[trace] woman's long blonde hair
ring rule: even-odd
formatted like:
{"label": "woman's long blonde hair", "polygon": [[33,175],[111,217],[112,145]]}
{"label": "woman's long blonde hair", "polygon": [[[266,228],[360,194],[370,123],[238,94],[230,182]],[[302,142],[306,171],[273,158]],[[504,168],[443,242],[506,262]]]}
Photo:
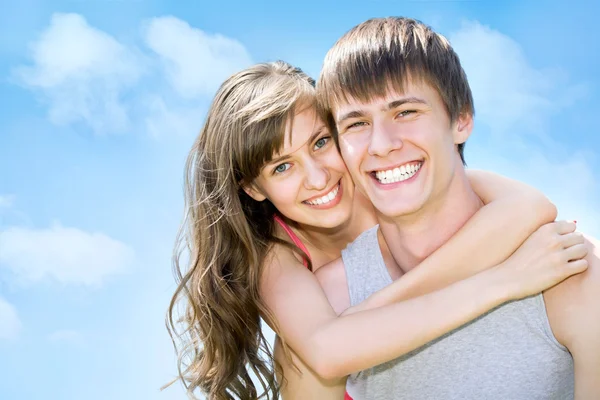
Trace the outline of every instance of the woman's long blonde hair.
{"label": "woman's long blonde hair", "polygon": [[[197,389],[208,395],[208,399],[255,399],[262,395],[276,400],[279,390],[274,375],[272,351],[261,331],[261,316],[272,324],[276,323],[259,296],[259,282],[266,256],[274,243],[290,244],[274,237],[274,206],[267,200],[258,203],[244,192],[242,185],[251,183],[284,143],[285,132],[298,108],[314,103],[314,81],[299,69],[282,61],[255,65],[232,76],[223,83],[213,101],[203,128],[192,148],[185,168],[185,215],[177,240],[173,262],[174,271],[178,285],[169,307],[167,325],[178,355],[179,376],[192,399]],[[258,391],[253,382],[251,373],[258,378],[262,391]]]}

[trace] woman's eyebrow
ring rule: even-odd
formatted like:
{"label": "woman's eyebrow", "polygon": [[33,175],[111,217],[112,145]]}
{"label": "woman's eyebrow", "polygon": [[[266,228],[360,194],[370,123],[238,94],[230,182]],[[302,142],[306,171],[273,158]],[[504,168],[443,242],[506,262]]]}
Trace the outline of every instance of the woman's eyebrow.
{"label": "woman's eyebrow", "polygon": [[267,165],[270,165],[282,163],[284,161],[288,160],[290,157],[289,153],[284,155],[280,156],[271,160]]}
{"label": "woman's eyebrow", "polygon": [[326,127],[322,124],[313,132],[307,143],[312,143],[318,136],[322,134]]}
{"label": "woman's eyebrow", "polygon": [[281,155],[271,160],[267,165],[276,164],[280,163],[289,159],[291,154],[292,154],[298,150],[307,143],[312,143],[318,136],[322,134],[326,127],[323,123],[313,132],[308,140],[301,146],[296,150],[288,154]]}

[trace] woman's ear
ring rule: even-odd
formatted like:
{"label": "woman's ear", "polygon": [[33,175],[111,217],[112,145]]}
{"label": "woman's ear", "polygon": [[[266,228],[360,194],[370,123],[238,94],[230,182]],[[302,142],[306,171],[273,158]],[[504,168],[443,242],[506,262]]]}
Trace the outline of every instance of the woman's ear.
{"label": "woman's ear", "polygon": [[453,133],[454,137],[454,144],[460,144],[465,143],[469,137],[473,129],[474,122],[471,113],[461,113],[458,118],[455,124],[455,128]]}
{"label": "woman's ear", "polygon": [[253,183],[251,184],[242,184],[243,189],[250,197],[259,202],[263,201],[267,198],[266,197],[258,187]]}

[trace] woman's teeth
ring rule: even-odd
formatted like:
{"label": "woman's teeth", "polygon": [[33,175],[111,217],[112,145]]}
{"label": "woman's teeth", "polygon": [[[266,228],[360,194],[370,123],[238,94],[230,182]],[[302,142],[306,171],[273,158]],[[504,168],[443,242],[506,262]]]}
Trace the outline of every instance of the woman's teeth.
{"label": "woman's teeth", "polygon": [[339,188],[339,184],[334,187],[334,189],[327,194],[323,196],[313,200],[309,201],[307,201],[308,204],[313,205],[317,205],[326,204],[333,200],[336,196],[338,192]]}

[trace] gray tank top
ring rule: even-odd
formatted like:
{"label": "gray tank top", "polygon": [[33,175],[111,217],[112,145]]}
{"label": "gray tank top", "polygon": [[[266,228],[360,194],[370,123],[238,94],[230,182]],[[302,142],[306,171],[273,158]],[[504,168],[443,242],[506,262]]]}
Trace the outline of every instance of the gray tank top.
{"label": "gray tank top", "polygon": [[[412,352],[392,361],[352,375],[348,379],[347,390],[354,400],[405,399],[413,400],[565,400],[574,398],[574,377],[573,360],[568,350],[557,341],[551,331],[542,294],[511,302],[498,307],[477,319]],[[361,235],[342,252],[347,278],[351,305],[356,305],[392,282],[384,262],[379,246],[377,236],[378,227],[374,227]]]}

